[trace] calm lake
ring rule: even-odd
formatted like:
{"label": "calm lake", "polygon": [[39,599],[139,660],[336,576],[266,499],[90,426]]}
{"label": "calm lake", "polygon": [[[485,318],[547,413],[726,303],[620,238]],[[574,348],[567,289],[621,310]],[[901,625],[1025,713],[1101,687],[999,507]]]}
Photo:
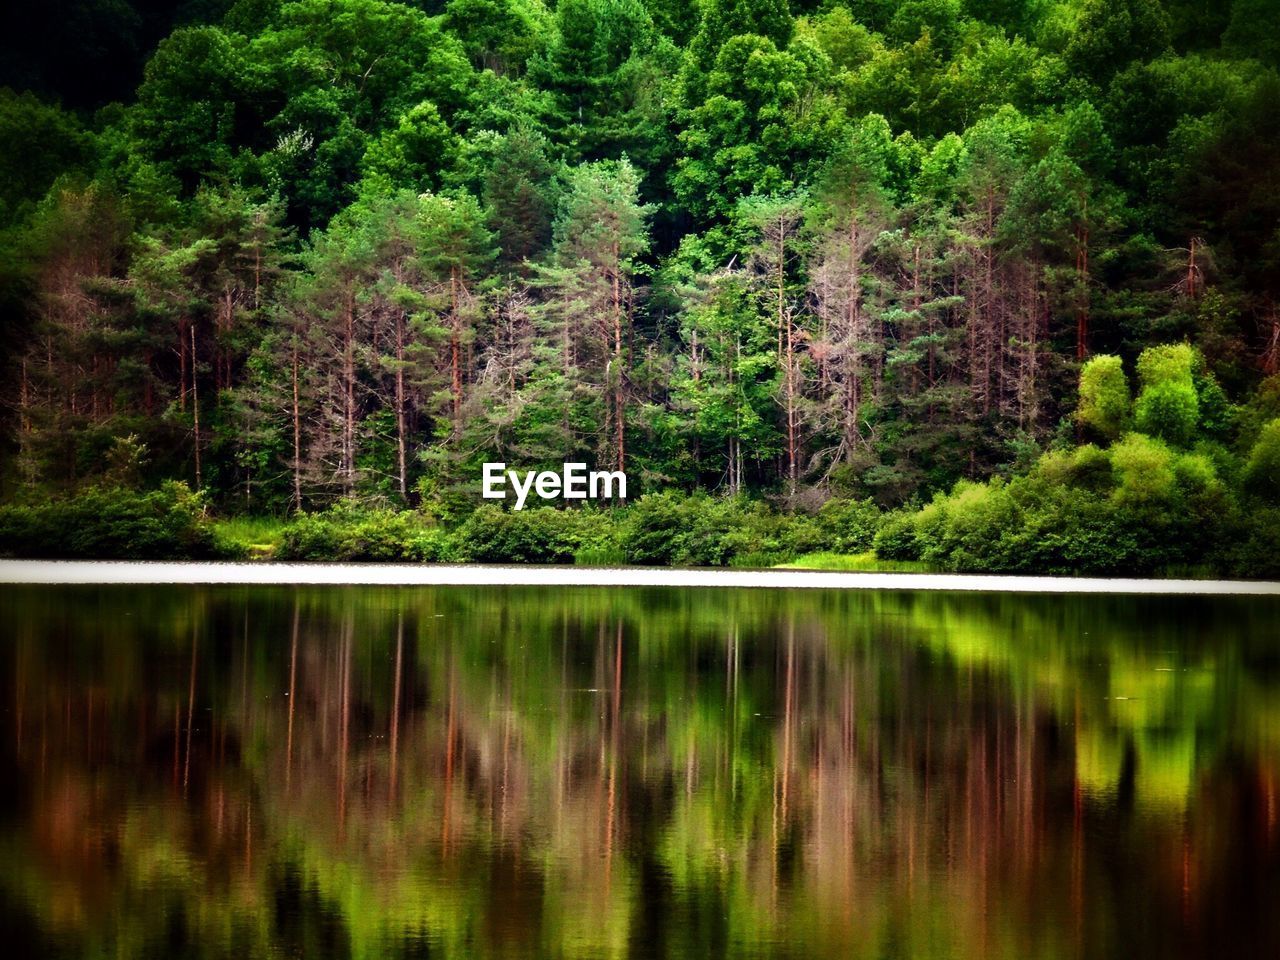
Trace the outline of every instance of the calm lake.
{"label": "calm lake", "polygon": [[83,958],[451,957],[1143,958],[1280,956],[1280,599],[660,588],[0,586],[0,931],[6,956]]}

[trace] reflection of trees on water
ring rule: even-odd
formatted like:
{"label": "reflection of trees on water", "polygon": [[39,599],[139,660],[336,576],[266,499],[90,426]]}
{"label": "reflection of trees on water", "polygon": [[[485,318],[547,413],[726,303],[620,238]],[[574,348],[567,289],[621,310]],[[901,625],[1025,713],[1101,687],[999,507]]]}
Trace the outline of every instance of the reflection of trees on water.
{"label": "reflection of trees on water", "polygon": [[1275,793],[1280,761],[1280,691],[1267,648],[1275,608],[1262,602],[703,591],[355,590],[118,590],[73,598],[60,591],[11,592],[1,612],[20,628],[6,655],[10,812],[3,851],[8,899],[37,917],[41,947],[129,955],[508,955],[709,955],[758,951],[803,955],[1018,956],[1189,955],[1218,942],[1275,943],[1279,932],[1262,905],[1280,889]]}

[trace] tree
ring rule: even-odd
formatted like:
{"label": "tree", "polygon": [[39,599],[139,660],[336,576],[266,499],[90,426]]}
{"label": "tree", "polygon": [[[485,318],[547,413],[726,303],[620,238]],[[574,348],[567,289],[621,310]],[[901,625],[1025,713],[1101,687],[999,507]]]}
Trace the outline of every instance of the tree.
{"label": "tree", "polygon": [[7,146],[0,154],[0,227],[16,223],[42,199],[58,177],[83,167],[90,155],[90,139],[74,116],[54,106],[43,103],[30,93],[19,94],[7,88],[0,88],[0,143]]}
{"label": "tree", "polygon": [[820,401],[814,411],[820,435],[832,437],[833,446],[821,455],[830,470],[866,452],[872,441],[867,410],[879,396],[885,356],[885,340],[872,253],[889,223],[891,214],[884,186],[889,177],[886,150],[892,150],[887,126],[881,118],[868,118],[845,150],[833,160],[820,183],[820,205],[810,211],[813,253],[809,267],[809,287],[818,326],[811,351],[818,368]]}
{"label": "tree", "polygon": [[549,145],[545,137],[527,126],[515,129],[503,137],[496,149],[494,160],[484,179],[482,198],[488,210],[488,226],[494,233],[499,249],[500,262],[505,268],[523,271],[526,263],[544,250],[551,240],[551,226],[555,209],[554,167],[549,158]]}
{"label": "tree", "polygon": [[[538,266],[533,283],[545,293],[537,312],[545,335],[560,346],[559,358],[569,396],[560,396],[560,404],[577,394],[590,410],[604,398],[602,417],[578,419],[578,424],[595,423],[595,456],[623,471],[626,461],[626,432],[636,260],[649,248],[646,222],[650,210],[639,201],[639,173],[626,159],[617,163],[603,162],[581,165],[567,171],[565,189],[553,228],[554,241],[550,264]],[[571,435],[581,431],[571,427]]]}
{"label": "tree", "polygon": [[686,126],[680,137],[684,151],[671,180],[677,200],[696,218],[705,223],[728,220],[739,198],[754,192],[763,195],[789,192],[811,175],[827,157],[832,145],[844,140],[844,114],[830,92],[831,62],[814,41],[800,38],[784,49],[765,36],[742,35],[729,38],[722,46],[703,82],[685,89]]}
{"label": "tree", "polygon": [[1098,355],[1089,359],[1082,368],[1080,376],[1078,419],[1082,425],[1108,440],[1116,440],[1126,429],[1130,419],[1131,401],[1130,392],[1120,358],[1112,355]]}
{"label": "tree", "polygon": [[1100,84],[1105,83],[1114,74],[1135,60],[1145,61],[1153,59],[1168,48],[1170,34],[1168,17],[1159,0],[1086,0],[1073,36],[1065,51],[1068,62],[1083,75]]}
{"label": "tree", "polygon": [[803,310],[792,273],[801,257],[799,245],[804,199],[802,195],[752,196],[741,200],[735,217],[751,238],[746,255],[747,272],[760,312],[769,319],[776,332],[776,361],[779,372],[779,401],[783,416],[785,444],[784,474],[789,495],[795,497],[799,480],[803,442],[801,435],[801,406],[808,366],[805,356],[808,334],[802,322]]}
{"label": "tree", "polygon": [[447,415],[440,417],[450,424],[449,435],[456,439],[461,427],[465,385],[469,377],[466,360],[479,307],[475,287],[496,254],[480,205],[467,193],[456,197],[428,195],[421,197],[417,215],[417,235],[419,266],[429,287],[425,310],[433,317],[433,324],[443,330],[447,345],[448,394]]}
{"label": "tree", "polygon": [[1135,424],[1141,432],[1179,446],[1189,445],[1194,437],[1200,414],[1199,403],[1193,377],[1193,370],[1197,360],[1194,349],[1186,343],[1146,348],[1139,358],[1137,366],[1141,387],[1134,409]]}
{"label": "tree", "polygon": [[555,29],[544,55],[531,63],[530,78],[551,93],[555,104],[547,126],[570,160],[620,159],[626,155],[647,167],[661,164],[669,154],[667,127],[668,118],[662,88],[676,57],[668,41],[657,33],[641,0],[562,0],[555,5]]}
{"label": "tree", "polygon": [[689,292],[687,311],[681,316],[681,356],[672,385],[672,407],[688,418],[686,432],[693,453],[696,476],[710,475],[713,486],[723,485],[731,496],[748,490],[749,466],[755,470],[774,459],[783,448],[776,423],[777,385],[776,333],[774,321],[754,303],[744,271],[738,268],[700,276],[695,290]]}
{"label": "tree", "polygon": [[686,103],[696,103],[701,97],[703,77],[711,72],[720,57],[723,46],[732,38],[750,35],[767,40],[777,48],[785,47],[791,38],[793,27],[786,0],[710,0],[702,7],[702,17],[697,31],[689,45],[689,65],[686,71]]}
{"label": "tree", "polygon": [[492,70],[499,74],[522,73],[529,61],[547,41],[551,17],[541,0],[449,0],[445,7],[444,22],[447,29],[459,38],[475,66]]}
{"label": "tree", "polygon": [[1265,424],[1251,450],[1245,467],[1244,478],[1246,487],[1262,498],[1274,503],[1280,503],[1280,419],[1274,419]]}

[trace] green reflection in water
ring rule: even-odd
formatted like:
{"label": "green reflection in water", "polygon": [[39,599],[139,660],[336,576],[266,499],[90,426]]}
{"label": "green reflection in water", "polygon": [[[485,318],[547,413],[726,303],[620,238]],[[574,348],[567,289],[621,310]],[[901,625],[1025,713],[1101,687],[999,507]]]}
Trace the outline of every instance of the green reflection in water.
{"label": "green reflection in water", "polygon": [[0,596],[3,743],[0,747],[0,933],[23,954],[76,957],[1080,957],[1275,956],[1280,950],[1280,607],[1275,600],[713,590],[449,588],[112,588],[7,588]]}

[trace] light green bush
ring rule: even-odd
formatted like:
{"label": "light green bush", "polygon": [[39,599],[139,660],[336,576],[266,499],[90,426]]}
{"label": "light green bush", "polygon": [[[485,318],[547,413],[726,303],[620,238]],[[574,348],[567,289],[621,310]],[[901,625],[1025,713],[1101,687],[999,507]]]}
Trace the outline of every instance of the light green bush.
{"label": "light green bush", "polygon": [[1111,355],[1098,355],[1087,361],[1081,371],[1077,417],[1082,424],[1106,440],[1116,439],[1127,427],[1130,419],[1131,401],[1129,386],[1119,357]]}

